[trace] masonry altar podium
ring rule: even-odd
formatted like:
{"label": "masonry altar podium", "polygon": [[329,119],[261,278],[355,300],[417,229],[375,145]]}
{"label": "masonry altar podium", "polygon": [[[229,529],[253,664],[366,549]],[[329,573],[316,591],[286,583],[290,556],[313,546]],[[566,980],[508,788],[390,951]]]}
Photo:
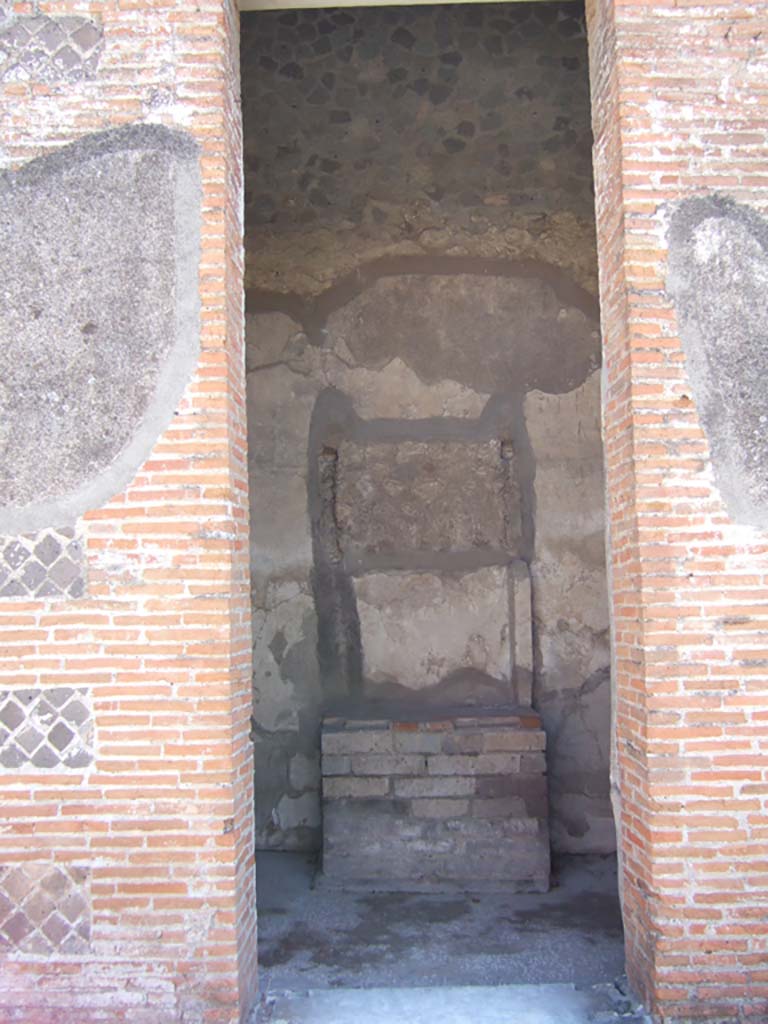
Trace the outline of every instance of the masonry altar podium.
{"label": "masonry altar podium", "polygon": [[322,729],[323,824],[323,879],[327,884],[385,890],[428,891],[501,889],[505,891],[548,891],[550,866],[545,750],[545,735],[533,710],[497,707],[480,710],[437,708],[401,717],[327,716]]}

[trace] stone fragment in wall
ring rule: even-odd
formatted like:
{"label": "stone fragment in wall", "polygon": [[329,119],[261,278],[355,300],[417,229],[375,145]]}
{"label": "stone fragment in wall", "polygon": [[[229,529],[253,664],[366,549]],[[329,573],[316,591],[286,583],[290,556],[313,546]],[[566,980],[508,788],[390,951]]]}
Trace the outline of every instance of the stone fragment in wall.
{"label": "stone fragment in wall", "polygon": [[511,663],[507,568],[495,566],[462,573],[404,572],[372,573],[353,580],[360,622],[365,678],[373,684],[395,683],[412,690],[424,690],[440,683],[447,677],[462,670],[473,670],[497,680],[510,681]]}
{"label": "stone fragment in wall", "polygon": [[391,359],[380,371],[363,368],[350,368],[342,363],[330,362],[327,374],[328,382],[351,396],[356,413],[363,419],[389,418],[396,419],[420,419],[445,416],[465,418],[479,418],[490,395],[474,391],[452,380],[439,380],[431,384],[424,383],[400,356]]}

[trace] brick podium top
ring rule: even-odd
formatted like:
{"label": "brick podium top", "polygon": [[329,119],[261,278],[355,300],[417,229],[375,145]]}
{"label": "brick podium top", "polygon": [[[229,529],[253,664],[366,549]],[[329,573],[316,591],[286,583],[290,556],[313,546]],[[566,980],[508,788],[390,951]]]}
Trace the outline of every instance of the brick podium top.
{"label": "brick podium top", "polygon": [[529,706],[505,704],[476,707],[465,704],[430,704],[414,701],[385,701],[356,704],[351,702],[332,704],[324,718],[324,730],[377,728],[390,727],[396,730],[411,731],[420,724],[425,728],[437,730],[481,726],[498,725],[506,728],[541,729],[541,719],[537,712]]}

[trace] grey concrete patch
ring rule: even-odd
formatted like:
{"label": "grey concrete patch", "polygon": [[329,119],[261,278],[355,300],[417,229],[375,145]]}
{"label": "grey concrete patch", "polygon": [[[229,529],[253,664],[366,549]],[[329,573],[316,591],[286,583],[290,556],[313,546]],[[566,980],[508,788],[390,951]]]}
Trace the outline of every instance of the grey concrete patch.
{"label": "grey concrete patch", "polygon": [[768,529],[768,457],[764,440],[768,426],[768,394],[764,385],[768,370],[768,307],[765,298],[768,281],[768,222],[754,211],[720,195],[686,200],[675,209],[669,227],[669,261],[667,287],[676,307],[688,374],[704,431],[709,443],[716,481],[733,521]]}
{"label": "grey concrete patch", "polygon": [[90,136],[0,177],[0,277],[4,285],[4,309],[0,327],[0,505],[0,531],[16,534],[72,521],[85,510],[103,504],[130,480],[171,418],[195,365],[199,348],[199,227],[201,198],[197,146],[189,135],[157,126],[133,126]]}
{"label": "grey concrete patch", "polygon": [[0,4],[0,82],[75,82],[92,78],[97,70],[104,46],[103,30],[100,22],[81,16],[51,17],[40,15],[15,17],[5,14]]}

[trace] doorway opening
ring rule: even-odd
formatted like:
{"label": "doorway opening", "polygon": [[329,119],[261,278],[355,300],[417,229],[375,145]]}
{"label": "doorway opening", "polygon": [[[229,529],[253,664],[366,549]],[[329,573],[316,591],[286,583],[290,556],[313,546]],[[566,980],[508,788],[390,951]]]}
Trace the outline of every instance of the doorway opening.
{"label": "doorway opening", "polygon": [[580,3],[525,3],[262,11],[241,16],[246,206],[246,308],[257,845],[262,990],[540,983],[609,984],[622,969],[623,953],[614,860],[615,838],[609,795],[610,666],[599,383],[600,351],[586,36]]}

